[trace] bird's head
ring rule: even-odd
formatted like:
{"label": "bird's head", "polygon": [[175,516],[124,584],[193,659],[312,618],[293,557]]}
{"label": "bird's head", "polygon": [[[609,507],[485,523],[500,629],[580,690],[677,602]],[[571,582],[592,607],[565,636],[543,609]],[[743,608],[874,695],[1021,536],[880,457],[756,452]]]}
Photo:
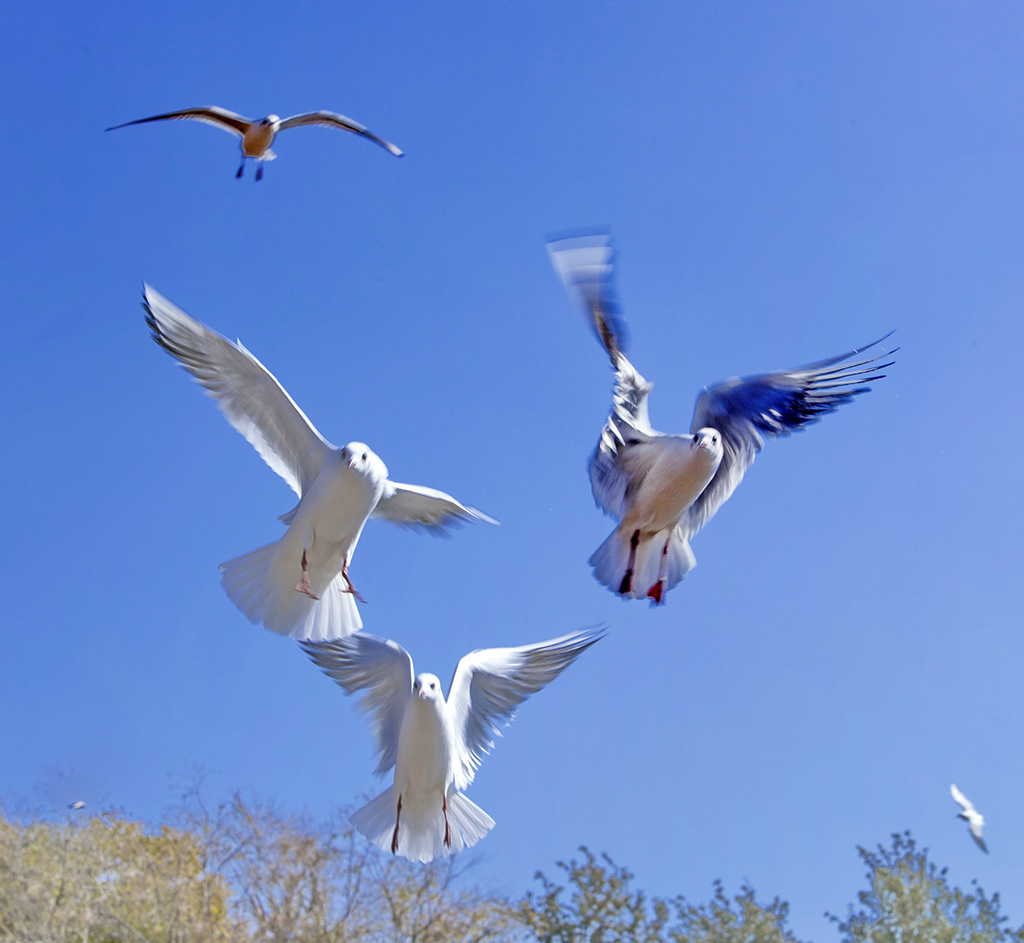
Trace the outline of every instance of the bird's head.
{"label": "bird's head", "polygon": [[718,462],[721,458],[723,453],[723,445],[720,433],[715,428],[704,427],[695,432],[692,442],[692,448],[705,451]]}
{"label": "bird's head", "polygon": [[350,442],[341,449],[341,459],[344,465],[362,475],[377,477],[387,477],[388,471],[382,460],[363,442]]}
{"label": "bird's head", "polygon": [[275,114],[271,114],[259,120],[256,124],[263,126],[268,126],[276,124],[281,120],[279,116]]}
{"label": "bird's head", "polygon": [[427,701],[438,701],[443,702],[444,698],[441,689],[440,681],[436,675],[428,673],[422,673],[414,680],[413,691],[414,697],[420,700]]}

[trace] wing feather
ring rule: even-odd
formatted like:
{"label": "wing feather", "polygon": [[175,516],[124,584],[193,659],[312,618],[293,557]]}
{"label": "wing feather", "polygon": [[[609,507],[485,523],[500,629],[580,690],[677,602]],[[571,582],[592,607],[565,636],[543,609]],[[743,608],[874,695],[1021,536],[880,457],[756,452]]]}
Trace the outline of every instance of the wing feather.
{"label": "wing feather", "polygon": [[165,113],[131,121],[107,128],[107,131],[122,128],[127,126],[161,120],[176,119],[194,120],[217,127],[242,137],[251,124],[251,120],[231,111],[215,106],[204,106]]}
{"label": "wing feather", "polygon": [[896,351],[889,351],[852,363],[845,362],[887,339],[891,332],[878,340],[844,354],[791,370],[732,379],[705,389],[697,400],[691,428],[694,433],[705,427],[715,428],[722,436],[723,458],[713,479],[685,515],[682,524],[686,537],[692,536],[706,524],[733,492],[764,443],[761,433],[775,436],[788,434],[816,421],[870,388],[866,384],[884,377],[880,372],[894,362],[878,362]]}
{"label": "wing feather", "polygon": [[395,145],[373,134],[365,126],[340,114],[325,110],[319,111],[295,115],[285,119],[278,124],[278,131],[300,126],[317,125],[335,127],[355,133],[376,143],[398,157],[403,156],[403,151]]}
{"label": "wing feather", "polygon": [[330,642],[299,642],[308,656],[349,694],[365,691],[358,708],[367,716],[380,755],[375,773],[382,774],[395,765],[402,721],[412,695],[414,677],[412,659],[408,652],[395,642],[363,633],[355,633]]}
{"label": "wing feather", "polygon": [[463,791],[471,783],[483,757],[493,745],[494,736],[500,735],[499,722],[511,720],[518,705],[551,681],[604,634],[602,630],[572,634],[537,644],[508,648],[483,649],[472,652],[461,659],[453,676],[447,700],[453,719],[461,762],[456,765],[455,786]]}
{"label": "wing feather", "polygon": [[155,341],[179,361],[218,403],[231,425],[251,443],[271,468],[285,479],[300,497],[316,477],[333,446],[326,442],[276,379],[241,343],[233,343],[194,319],[147,285],[144,289],[143,307]]}
{"label": "wing feather", "polygon": [[497,524],[492,518],[476,509],[462,504],[453,497],[441,491],[427,487],[404,484],[389,481],[381,498],[371,516],[409,527],[425,529],[440,534],[455,525],[471,521],[481,521]]}

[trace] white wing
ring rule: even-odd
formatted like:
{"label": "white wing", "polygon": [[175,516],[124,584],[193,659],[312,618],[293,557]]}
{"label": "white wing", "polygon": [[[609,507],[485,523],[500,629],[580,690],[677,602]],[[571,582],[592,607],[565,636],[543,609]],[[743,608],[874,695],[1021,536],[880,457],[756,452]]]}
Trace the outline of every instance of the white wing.
{"label": "white wing", "polygon": [[206,106],[197,108],[186,109],[135,120],[107,128],[107,131],[132,125],[167,119],[186,119],[196,120],[222,129],[242,137],[251,124],[251,120],[228,110],[215,106]]}
{"label": "white wing", "polygon": [[733,492],[764,443],[761,432],[774,436],[788,434],[816,420],[871,388],[863,384],[885,377],[878,372],[894,362],[876,363],[894,350],[853,363],[842,362],[884,341],[890,334],[862,348],[796,369],[729,380],[704,390],[697,401],[690,431],[710,426],[721,433],[724,451],[721,463],[713,479],[683,517],[682,526],[687,538],[704,526]]}
{"label": "white wing", "polygon": [[230,423],[252,444],[271,468],[285,479],[300,497],[317,476],[327,455],[332,449],[271,373],[239,343],[233,343],[191,317],[146,284],[143,305],[154,340],[177,359],[214,398]]}
{"label": "white wing", "polygon": [[955,784],[951,784],[950,791],[953,799],[962,806],[965,811],[974,811],[974,806],[964,795]]}
{"label": "white wing", "polygon": [[500,734],[497,723],[510,720],[517,706],[556,677],[586,649],[604,635],[599,631],[572,634],[537,644],[518,647],[477,650],[463,657],[456,668],[449,690],[447,703],[452,716],[459,755],[455,771],[455,787],[462,791],[471,783],[483,757],[493,745],[493,737]]}
{"label": "white wing", "polygon": [[382,775],[396,763],[401,724],[412,694],[414,678],[412,657],[397,643],[362,633],[356,633],[331,642],[299,642],[302,647],[314,662],[349,694],[361,691],[367,692],[359,703],[360,710],[367,715],[379,752],[379,762],[375,772]]}
{"label": "white wing", "polygon": [[596,505],[614,517],[621,518],[625,511],[625,499],[631,488],[643,478],[657,457],[663,435],[652,428],[648,419],[647,398],[654,385],[645,380],[622,353],[613,352],[613,360],[616,364],[616,380],[611,411],[590,461],[589,471],[593,495]]}
{"label": "white wing", "polygon": [[403,156],[402,150],[393,144],[373,134],[362,125],[340,114],[324,110],[301,114],[290,117],[278,122],[278,131],[306,125],[317,125],[335,127],[355,133],[367,138],[384,148],[397,157]]}
{"label": "white wing", "polygon": [[474,508],[462,504],[450,495],[435,489],[388,481],[385,486],[385,491],[371,516],[394,523],[441,532],[453,525],[470,521],[481,521],[497,524],[495,520]]}

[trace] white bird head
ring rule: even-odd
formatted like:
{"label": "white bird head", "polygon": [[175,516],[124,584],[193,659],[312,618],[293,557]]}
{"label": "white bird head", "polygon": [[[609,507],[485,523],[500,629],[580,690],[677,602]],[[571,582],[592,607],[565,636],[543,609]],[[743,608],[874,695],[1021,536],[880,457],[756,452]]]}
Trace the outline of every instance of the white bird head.
{"label": "white bird head", "polygon": [[388,473],[387,467],[379,457],[364,443],[356,441],[349,443],[341,449],[341,460],[351,469],[364,476],[371,477],[387,477]]}
{"label": "white bird head", "polygon": [[255,122],[259,125],[263,125],[263,126],[276,124],[281,120],[279,116],[275,114],[271,114]]}
{"label": "white bird head", "polygon": [[430,673],[421,673],[416,677],[413,687],[413,694],[417,699],[427,701],[444,702],[444,699],[439,678],[435,675]]}
{"label": "white bird head", "polygon": [[721,436],[717,430],[709,427],[703,427],[697,431],[694,435],[692,444],[694,448],[705,450],[716,460],[720,460],[723,454],[723,445]]}

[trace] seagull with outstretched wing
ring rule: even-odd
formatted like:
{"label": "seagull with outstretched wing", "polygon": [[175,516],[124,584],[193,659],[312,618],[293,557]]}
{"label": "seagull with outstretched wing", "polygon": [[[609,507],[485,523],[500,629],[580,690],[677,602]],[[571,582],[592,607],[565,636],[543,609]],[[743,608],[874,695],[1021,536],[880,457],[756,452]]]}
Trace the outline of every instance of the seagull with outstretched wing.
{"label": "seagull with outstretched wing", "polygon": [[982,815],[958,788],[955,784],[951,784],[950,791],[953,799],[962,807],[957,817],[964,820],[968,824],[971,836],[984,853],[989,853],[982,836],[982,830],[985,823]]}
{"label": "seagull with outstretched wing", "polygon": [[428,673],[415,674],[411,655],[397,643],[359,632],[330,643],[303,643],[304,650],[322,670],[348,693],[365,692],[359,707],[368,715],[379,753],[378,775],[395,767],[394,784],[351,816],[352,825],[376,846],[415,861],[427,862],[472,846],[494,826],[494,820],[464,795],[485,755],[491,749],[500,721],[509,721],[520,703],[549,683],[602,635],[601,631],[578,633],[532,645],[477,650],[460,659],[445,699],[438,676]]}
{"label": "seagull with outstretched wing", "polygon": [[398,157],[403,156],[402,149],[375,135],[362,125],[340,114],[325,110],[299,114],[283,119],[273,114],[254,120],[217,106],[205,106],[164,113],[123,123],[104,129],[108,131],[132,125],[164,120],[194,120],[220,128],[239,137],[242,159],[235,178],[242,178],[246,157],[257,161],[255,180],[259,181],[263,175],[263,162],[273,160],[276,156],[270,148],[278,132],[299,126],[316,125],[338,128],[357,134],[376,143]]}
{"label": "seagull with outstretched wing", "polygon": [[850,352],[799,368],[729,380],[705,388],[697,400],[690,433],[671,435],[654,430],[649,421],[647,399],[653,387],[633,366],[625,355],[625,328],[614,286],[614,252],[607,232],[550,241],[547,247],[553,266],[569,293],[581,303],[595,332],[610,357],[616,375],[612,409],[589,465],[594,503],[620,523],[589,560],[597,580],[621,596],[663,604],[665,594],[697,563],[689,542],[732,494],[763,444],[763,434],[775,436],[794,432],[870,388],[865,384],[885,376],[879,372],[893,362],[877,363],[891,352],[848,362],[890,336]]}
{"label": "seagull with outstretched wing", "polygon": [[289,528],[281,539],[221,565],[222,585],[234,604],[253,622],[297,639],[330,640],[358,630],[363,626],[353,598],[358,596],[347,570],[366,520],[371,516],[440,534],[456,522],[494,520],[439,490],[391,481],[384,462],[365,444],[353,441],[339,450],[325,440],[272,374],[240,343],[233,343],[185,313],[150,287],[145,285],[143,306],[154,340],[179,361],[208,392],[231,423],[300,497],[297,505],[280,518]]}

